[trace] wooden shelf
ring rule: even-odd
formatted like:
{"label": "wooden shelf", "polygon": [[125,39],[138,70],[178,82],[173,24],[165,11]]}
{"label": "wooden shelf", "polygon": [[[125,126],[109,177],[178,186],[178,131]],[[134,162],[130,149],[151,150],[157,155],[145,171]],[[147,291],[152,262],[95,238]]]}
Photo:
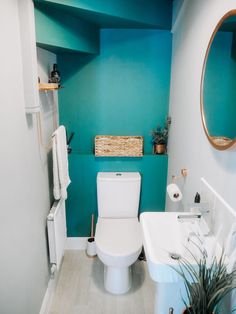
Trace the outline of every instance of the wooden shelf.
{"label": "wooden shelf", "polygon": [[40,83],[39,82],[38,87],[40,91],[44,91],[57,90],[61,88],[58,83]]}
{"label": "wooden shelf", "polygon": [[145,153],[141,156],[135,157],[125,157],[121,156],[111,157],[110,156],[106,157],[102,156],[103,157],[97,156],[95,156],[95,154],[93,152],[87,151],[82,152],[76,149],[72,149],[72,151],[71,155],[88,156],[93,157],[97,159],[101,159],[113,160],[120,159],[118,160],[132,159],[136,160],[137,159],[151,158],[155,159],[162,158],[168,158],[168,154],[161,154]]}

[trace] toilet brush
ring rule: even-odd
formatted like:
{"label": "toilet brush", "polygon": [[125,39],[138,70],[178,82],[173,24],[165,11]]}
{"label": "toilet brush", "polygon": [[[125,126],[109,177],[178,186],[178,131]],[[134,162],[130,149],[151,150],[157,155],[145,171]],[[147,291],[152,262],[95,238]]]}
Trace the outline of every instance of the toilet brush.
{"label": "toilet brush", "polygon": [[96,255],[96,246],[94,236],[94,214],[92,214],[91,219],[91,227],[90,238],[88,238],[87,243],[87,255],[90,257],[95,257]]}
{"label": "toilet brush", "polygon": [[90,238],[94,238],[94,214],[92,214],[91,219],[91,229]]}

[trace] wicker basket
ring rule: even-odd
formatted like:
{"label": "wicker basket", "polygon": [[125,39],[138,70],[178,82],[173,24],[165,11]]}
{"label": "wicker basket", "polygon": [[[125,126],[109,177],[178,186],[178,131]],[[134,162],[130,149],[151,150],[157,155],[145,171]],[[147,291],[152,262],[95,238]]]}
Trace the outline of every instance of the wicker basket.
{"label": "wicker basket", "polygon": [[123,157],[139,157],[143,156],[143,137],[141,136],[105,136],[107,135],[101,136],[101,135],[95,137],[95,156],[110,156],[114,157],[118,156]]}

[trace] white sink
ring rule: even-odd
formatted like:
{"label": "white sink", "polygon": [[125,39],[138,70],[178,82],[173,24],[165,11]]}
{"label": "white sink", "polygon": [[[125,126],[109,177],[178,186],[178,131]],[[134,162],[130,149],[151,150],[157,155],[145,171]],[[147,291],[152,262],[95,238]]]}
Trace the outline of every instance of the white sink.
{"label": "white sink", "polygon": [[[185,290],[182,279],[173,268],[179,268],[179,261],[170,257],[172,256],[187,259],[192,265],[196,264],[195,260],[191,253],[197,258],[201,254],[198,246],[202,250],[206,249],[208,253],[213,245],[214,240],[213,237],[204,237],[199,226],[200,219],[178,219],[178,215],[192,215],[192,213],[174,212],[146,212],[141,214],[140,219],[143,235],[144,248],[146,255],[149,273],[151,277],[156,283],[156,291],[155,314],[167,314],[171,306],[175,309],[174,313],[181,313],[184,306],[182,299],[186,299]],[[205,242],[203,247],[202,240]],[[217,251],[221,249],[218,246]],[[214,254],[216,247],[215,245]]]}
{"label": "white sink", "polygon": [[188,237],[194,229],[196,223],[196,219],[192,219],[188,220],[186,219],[179,221],[177,216],[184,213],[176,212],[146,212],[141,214],[140,218],[143,234],[144,246],[150,275],[153,280],[157,282],[175,282],[179,280],[176,272],[171,268],[173,267],[178,268],[179,262],[171,257],[174,254],[178,256],[186,258],[194,263],[194,260],[189,251],[199,254],[200,253],[196,246],[192,244],[192,241],[188,241]]}

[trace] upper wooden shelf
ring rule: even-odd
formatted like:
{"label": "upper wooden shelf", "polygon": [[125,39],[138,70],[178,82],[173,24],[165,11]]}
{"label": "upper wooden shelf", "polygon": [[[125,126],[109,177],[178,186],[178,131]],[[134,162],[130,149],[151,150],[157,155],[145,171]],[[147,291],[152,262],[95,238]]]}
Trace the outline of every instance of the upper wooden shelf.
{"label": "upper wooden shelf", "polygon": [[39,83],[38,86],[39,90],[41,91],[56,90],[60,89],[62,87],[57,83]]}

